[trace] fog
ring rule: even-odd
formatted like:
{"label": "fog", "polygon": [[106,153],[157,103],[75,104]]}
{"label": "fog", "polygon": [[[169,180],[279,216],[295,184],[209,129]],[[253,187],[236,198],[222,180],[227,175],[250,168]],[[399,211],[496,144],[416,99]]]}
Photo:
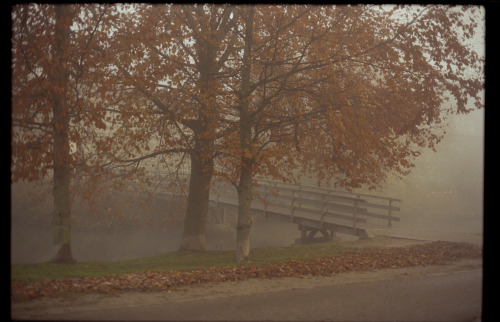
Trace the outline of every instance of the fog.
{"label": "fog", "polygon": [[484,160],[484,109],[472,112],[467,115],[459,115],[450,117],[450,123],[444,138],[436,147],[437,153],[427,149],[416,161],[416,166],[412,169],[411,173],[402,180],[396,180],[383,191],[388,194],[397,196],[402,200],[399,226],[418,230],[442,232],[451,232],[475,234],[482,234],[483,230]]}
{"label": "fog", "polygon": [[[483,233],[483,175],[484,153],[484,109],[466,115],[452,116],[445,138],[437,147],[437,153],[426,149],[416,161],[416,166],[409,175],[401,179],[390,177],[383,189],[372,193],[402,199],[401,203],[395,204],[402,209],[399,214],[400,222],[395,222],[391,230],[410,230],[420,232],[432,232],[436,235],[453,233],[468,234],[479,236]],[[176,250],[180,245],[182,231],[180,218],[177,223],[165,221],[165,213],[169,213],[172,204],[166,199],[149,215],[153,225],[139,225],[106,216],[96,216],[81,204],[73,208],[72,250],[74,258],[79,261],[104,261],[136,258],[157,255]],[[34,201],[28,198],[28,190],[21,185],[14,185],[11,191],[11,263],[43,262],[51,259],[58,249],[52,245],[51,216],[51,208],[50,201]],[[251,247],[276,246],[286,246],[294,243],[295,239],[301,236],[296,224],[267,219],[259,214],[254,214],[251,241]],[[207,249],[212,250],[230,250],[235,248],[236,234],[233,221],[222,223],[210,222],[207,227]],[[353,239],[354,237],[339,234],[337,240]],[[132,208],[129,211],[141,216],[141,210]]]}
{"label": "fog", "polygon": [[[73,211],[73,218],[76,213],[81,216],[72,222],[72,250],[74,257],[77,261],[108,261],[130,259],[158,255],[177,250],[180,245],[182,233],[182,224],[161,224],[164,211],[169,211],[162,207],[151,213],[145,214],[155,222],[152,226],[127,222],[122,219],[110,218],[106,216],[99,218],[91,214],[84,214]],[[49,261],[57,252],[58,246],[52,246],[52,232],[50,223],[51,217],[48,202],[39,207],[24,207],[29,209],[22,210],[21,204],[16,202],[13,196],[11,239],[11,263],[32,263]],[[280,246],[287,246],[294,243],[296,238],[300,236],[296,224],[267,219],[260,213],[255,213],[253,219],[253,232],[251,236],[251,247]],[[235,219],[236,212],[225,223],[208,222],[206,236],[208,250],[234,250],[236,240]]]}

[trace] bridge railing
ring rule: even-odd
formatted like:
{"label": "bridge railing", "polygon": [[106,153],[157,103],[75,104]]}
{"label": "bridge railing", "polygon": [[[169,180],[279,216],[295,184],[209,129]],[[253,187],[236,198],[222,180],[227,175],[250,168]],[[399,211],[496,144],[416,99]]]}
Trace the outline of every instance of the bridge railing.
{"label": "bridge railing", "polygon": [[264,199],[268,201],[268,205],[277,204],[289,206],[292,214],[297,210],[301,210],[321,215],[322,220],[326,216],[353,221],[353,227],[356,228],[357,222],[365,222],[369,219],[385,220],[390,227],[393,221],[399,221],[399,218],[393,214],[400,211],[399,207],[394,206],[394,202],[401,202],[400,199],[361,193],[350,192],[326,188],[322,188],[303,185],[297,185],[261,179],[257,188],[261,194],[264,193]]}
{"label": "bridge railing", "polygon": [[[399,207],[394,206],[394,202],[401,202],[400,199],[361,193],[356,193],[331,189],[300,185],[299,186],[291,184],[261,179],[254,188],[254,192],[260,197],[254,199],[252,203],[252,208],[258,208],[263,210],[264,214],[272,209],[280,208],[282,212],[285,208],[292,219],[298,211],[318,215],[321,222],[327,217],[351,222],[353,229],[357,227],[358,223],[364,223],[369,219],[373,219],[387,221],[388,226],[391,226],[393,221],[399,221],[399,218],[393,214],[400,211]],[[237,202],[237,194],[234,188],[220,186],[215,189],[212,197],[216,202],[223,199],[227,202],[232,202],[233,204]]]}
{"label": "bridge railing", "polygon": [[[394,215],[401,209],[393,204],[401,201],[400,199],[361,193],[343,191],[334,189],[316,187],[304,185],[297,185],[258,178],[257,184],[254,188],[255,195],[252,204],[252,208],[257,210],[261,209],[264,213],[273,208],[280,208],[281,212],[287,212],[292,219],[298,212],[316,214],[316,220],[322,221],[329,218],[350,222],[353,228],[357,227],[358,223],[365,223],[369,220],[385,221],[389,227],[400,218]],[[210,198],[215,203],[221,202],[234,205],[238,205],[238,196],[235,188],[227,184],[220,183],[211,189]]]}

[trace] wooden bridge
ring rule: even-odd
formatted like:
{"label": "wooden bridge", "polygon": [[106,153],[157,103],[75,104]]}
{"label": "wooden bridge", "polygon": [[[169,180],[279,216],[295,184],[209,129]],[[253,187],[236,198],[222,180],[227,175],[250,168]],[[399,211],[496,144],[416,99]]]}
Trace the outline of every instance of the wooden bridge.
{"label": "wooden bridge", "polygon": [[[386,228],[399,219],[393,212],[399,212],[401,208],[393,206],[393,202],[402,202],[398,199],[359,193],[354,193],[330,189],[307,186],[302,186],[266,180],[259,180],[254,190],[259,196],[252,201],[251,208],[252,212],[262,212],[265,217],[292,222],[297,224],[301,233],[300,243],[310,243],[331,240],[336,232],[353,235],[363,238],[371,237],[370,230]],[[210,204],[217,209],[216,216],[220,217],[218,222],[224,222],[224,218],[227,214],[225,210],[237,211],[238,199],[236,191],[234,187],[219,184],[210,191]],[[323,236],[317,237],[318,232]]]}

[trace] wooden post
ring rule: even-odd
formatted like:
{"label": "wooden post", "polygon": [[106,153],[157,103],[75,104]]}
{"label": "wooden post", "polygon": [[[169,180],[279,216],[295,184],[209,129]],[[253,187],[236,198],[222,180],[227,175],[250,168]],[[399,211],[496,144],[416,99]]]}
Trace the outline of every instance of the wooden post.
{"label": "wooden post", "polygon": [[295,196],[295,191],[292,190],[291,195],[291,220],[293,223],[294,212],[295,208],[294,210]]}

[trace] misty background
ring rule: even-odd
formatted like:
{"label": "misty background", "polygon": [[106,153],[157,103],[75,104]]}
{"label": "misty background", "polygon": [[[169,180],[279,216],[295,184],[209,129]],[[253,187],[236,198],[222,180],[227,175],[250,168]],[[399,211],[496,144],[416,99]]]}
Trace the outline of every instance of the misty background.
{"label": "misty background", "polygon": [[[401,178],[389,177],[383,189],[369,193],[402,199],[402,203],[394,203],[402,212],[394,214],[400,217],[400,222],[394,222],[392,228],[420,232],[469,234],[479,236],[483,234],[484,109],[474,111],[466,115],[449,115],[445,138],[436,147],[437,153],[426,149],[416,161],[416,165],[408,176]],[[72,207],[72,251],[76,261],[103,261],[129,259],[158,255],[178,249],[182,234],[182,219],[178,216],[183,206],[168,198],[163,200],[155,200],[156,209],[146,214],[140,207],[124,206],[130,218],[138,217],[136,222],[93,213],[83,202]],[[29,263],[49,261],[56,253],[57,247],[52,245],[51,206],[51,196],[47,194],[45,200],[33,200],[30,196],[30,187],[22,183],[11,186],[11,263]],[[296,224],[268,219],[258,214],[254,214],[250,241],[252,248],[270,246],[289,246],[301,235]],[[207,229],[207,250],[234,250],[236,234],[233,222],[221,223],[209,222]],[[356,239],[356,237],[338,234],[337,240]],[[142,217],[147,216],[148,225],[140,224]],[[177,216],[172,221],[171,215],[175,212]]]}

